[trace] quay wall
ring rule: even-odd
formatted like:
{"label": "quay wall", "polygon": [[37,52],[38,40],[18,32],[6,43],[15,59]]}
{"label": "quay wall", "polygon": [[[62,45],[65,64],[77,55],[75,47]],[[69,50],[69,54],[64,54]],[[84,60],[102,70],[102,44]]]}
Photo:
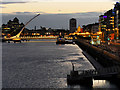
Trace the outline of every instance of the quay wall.
{"label": "quay wall", "polygon": [[109,67],[118,65],[119,67],[120,65],[120,58],[117,56],[107,51],[95,46],[90,44],[86,42],[87,41],[82,38],[79,38],[79,36],[76,42],[77,45],[84,51],[85,51],[90,55],[98,62],[104,67]]}

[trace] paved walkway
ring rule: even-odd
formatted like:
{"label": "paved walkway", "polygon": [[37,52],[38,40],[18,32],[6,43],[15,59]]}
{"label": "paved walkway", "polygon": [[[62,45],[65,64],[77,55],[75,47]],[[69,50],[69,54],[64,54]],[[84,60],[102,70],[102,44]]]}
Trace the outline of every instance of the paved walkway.
{"label": "paved walkway", "polygon": [[94,67],[96,70],[98,72],[102,74],[115,74],[119,72],[120,72],[120,67],[118,66],[116,66],[105,68],[101,65],[91,56],[86,52],[84,50],[83,53],[90,62]]}
{"label": "paved walkway", "polygon": [[94,67],[96,70],[103,69],[105,68],[97,62],[94,58],[87,53],[88,52],[83,51],[83,53],[90,62]]}

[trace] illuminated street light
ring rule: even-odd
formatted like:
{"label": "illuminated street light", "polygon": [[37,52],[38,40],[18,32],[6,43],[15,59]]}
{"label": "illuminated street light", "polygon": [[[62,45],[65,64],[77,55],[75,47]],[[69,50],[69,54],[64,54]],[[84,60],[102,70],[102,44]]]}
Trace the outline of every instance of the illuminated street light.
{"label": "illuminated street light", "polygon": [[117,17],[116,15],[117,21],[116,19],[117,25],[117,29],[116,27],[117,34],[116,39],[119,39],[119,31],[118,20],[119,22],[118,18],[119,10],[117,10],[116,13]]}

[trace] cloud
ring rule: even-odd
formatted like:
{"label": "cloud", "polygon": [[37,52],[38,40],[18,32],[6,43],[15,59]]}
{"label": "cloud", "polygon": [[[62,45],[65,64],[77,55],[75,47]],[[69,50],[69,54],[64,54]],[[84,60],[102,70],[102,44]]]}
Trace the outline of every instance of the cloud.
{"label": "cloud", "polygon": [[4,1],[0,1],[0,4],[10,4],[23,3],[28,3],[30,1],[10,1],[6,2]]}
{"label": "cloud", "polygon": [[[50,28],[60,28],[69,29],[69,20],[72,18],[76,18],[77,20],[77,24],[80,25],[84,25],[93,23],[98,22],[99,16],[102,14],[99,12],[91,12],[81,13],[77,12],[79,13],[67,13],[63,14],[65,13],[61,14],[47,14],[49,13],[42,14],[30,23],[27,27],[27,28],[31,29],[35,27],[33,26],[37,26],[37,28],[40,28],[40,26],[44,26]],[[40,13],[40,11],[38,12],[15,12],[11,14],[3,14],[3,23],[7,23],[8,20],[12,20],[14,17],[18,17],[20,21],[21,22],[25,23],[26,22],[31,18],[34,16],[35,16],[36,13]],[[42,13],[44,13],[43,11]]]}
{"label": "cloud", "polygon": [[120,1],[120,0],[111,0],[114,1]]}
{"label": "cloud", "polygon": [[99,2],[112,1],[120,1],[120,0],[3,0],[5,1],[1,0],[0,1],[1,2],[3,2],[3,4],[9,4],[20,3],[33,2]]}
{"label": "cloud", "polygon": [[46,14],[46,13],[41,11],[39,12],[31,12],[25,11],[27,12],[13,12],[13,14],[25,15],[23,14],[27,15],[32,14],[30,15],[38,13],[42,14]]}
{"label": "cloud", "polygon": [[7,7],[0,6],[0,8],[5,8]]}
{"label": "cloud", "polygon": [[[102,13],[100,12],[89,12],[79,13],[81,12],[75,13],[59,13],[53,14],[40,11],[36,12],[31,12],[28,11],[24,12],[13,12],[10,14],[21,15],[34,15],[39,13],[45,15],[54,15],[65,16],[66,15],[71,17],[80,18],[92,17],[96,17],[100,15]],[[57,11],[61,12],[61,10],[59,10]]]}
{"label": "cloud", "polygon": [[58,12],[61,12],[63,10],[58,10]]}
{"label": "cloud", "polygon": [[[53,1],[51,2],[103,2],[116,1],[114,0],[35,0],[38,1],[43,2],[41,1],[45,2],[49,1],[49,2]],[[118,1],[120,0],[116,0]]]}
{"label": "cloud", "polygon": [[66,13],[54,14],[55,15],[66,15],[70,17],[79,18],[85,18],[88,17],[86,18],[90,17],[89,18],[93,17],[97,17],[100,16],[101,12],[87,12],[81,13],[77,12],[79,13]]}
{"label": "cloud", "polygon": [[[10,14],[14,14],[19,15],[17,14],[22,15],[29,15],[29,14],[33,15],[39,13],[45,15],[43,14],[48,15],[64,15],[62,16],[66,15],[71,17],[72,16],[77,18],[82,17],[82,18],[91,17],[96,17],[100,15],[102,13],[100,12],[89,12],[79,13],[81,12],[75,13],[59,13],[53,14],[40,11],[36,12],[31,12],[28,11],[24,12],[13,12]],[[57,10],[60,12],[61,12],[61,10]]]}
{"label": "cloud", "polygon": [[[53,0],[39,0],[40,1],[38,2],[44,2],[55,1]],[[36,0],[37,2],[38,0]]]}

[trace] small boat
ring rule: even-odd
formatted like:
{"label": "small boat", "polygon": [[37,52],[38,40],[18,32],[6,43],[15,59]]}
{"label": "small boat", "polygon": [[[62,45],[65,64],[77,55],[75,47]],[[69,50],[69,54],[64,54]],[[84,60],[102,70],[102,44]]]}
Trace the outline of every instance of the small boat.
{"label": "small boat", "polygon": [[68,44],[74,44],[76,43],[72,41],[74,40],[67,40],[69,39],[65,40],[65,43]]}
{"label": "small boat", "polygon": [[65,44],[65,38],[61,36],[60,35],[57,39],[56,44]]}

